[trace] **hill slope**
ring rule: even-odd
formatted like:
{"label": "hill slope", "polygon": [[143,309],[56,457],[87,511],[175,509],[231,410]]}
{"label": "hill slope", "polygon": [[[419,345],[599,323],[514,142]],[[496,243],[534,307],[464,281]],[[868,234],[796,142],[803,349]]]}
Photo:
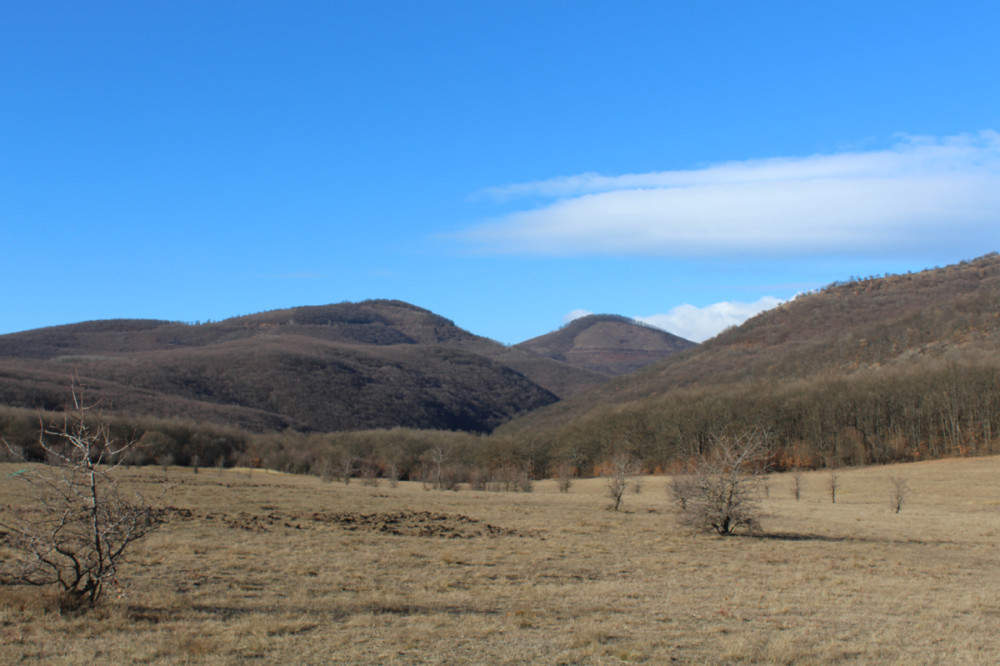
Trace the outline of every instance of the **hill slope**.
{"label": "hill slope", "polygon": [[962,264],[915,273],[837,283],[766,312],[694,348],[590,391],[516,419],[500,430],[508,434],[545,432],[546,436],[596,455],[602,441],[627,441],[639,448],[656,449],[660,465],[678,457],[678,450],[699,451],[715,433],[727,428],[764,427],[772,434],[777,447],[814,464],[832,461],[859,463],[997,449],[996,433],[1000,432],[1000,278],[1000,256],[992,254]]}
{"label": "hill slope", "polygon": [[618,376],[632,373],[640,368],[665,359],[681,351],[694,347],[695,343],[653,327],[643,325],[624,317],[613,315],[589,315],[572,321],[557,331],[520,343],[516,347],[549,358],[610,375]]}
{"label": "hill slope", "polygon": [[[293,308],[195,326],[161,321],[114,320],[84,323],[0,336],[0,401],[9,405],[57,409],[64,403],[70,378],[77,375],[92,399],[101,399],[118,411],[226,422],[258,430],[290,427],[309,430],[339,430],[397,426],[486,432],[517,414],[557,400],[557,396],[514,369],[490,358],[504,355],[504,346],[464,331],[437,314],[397,301],[369,301],[326,306]],[[576,372],[559,365],[559,373]]]}

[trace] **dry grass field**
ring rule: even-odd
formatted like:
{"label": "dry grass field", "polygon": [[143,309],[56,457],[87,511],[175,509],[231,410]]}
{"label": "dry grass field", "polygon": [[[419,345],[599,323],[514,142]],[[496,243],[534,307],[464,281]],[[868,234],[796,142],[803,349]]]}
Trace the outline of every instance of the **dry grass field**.
{"label": "dry grass field", "polygon": [[[770,477],[763,537],[689,536],[676,527],[664,477],[646,477],[641,494],[626,493],[622,512],[609,512],[601,479],[577,481],[568,494],[559,494],[554,481],[539,482],[531,494],[428,491],[413,482],[375,488],[258,471],[170,469],[170,519],[160,530],[135,546],[116,589],[101,608],[81,616],[59,615],[50,597],[33,588],[0,588],[0,662],[5,663],[484,663],[612,664],[617,663],[1000,663],[1000,458],[976,458],[840,471],[837,504],[830,504],[827,472],[805,473],[800,502],[793,498],[791,474]],[[24,501],[14,465],[0,465],[0,505]],[[910,490],[900,514],[890,511],[889,475],[906,476]],[[165,475],[159,467],[125,471],[131,484],[158,484]]]}

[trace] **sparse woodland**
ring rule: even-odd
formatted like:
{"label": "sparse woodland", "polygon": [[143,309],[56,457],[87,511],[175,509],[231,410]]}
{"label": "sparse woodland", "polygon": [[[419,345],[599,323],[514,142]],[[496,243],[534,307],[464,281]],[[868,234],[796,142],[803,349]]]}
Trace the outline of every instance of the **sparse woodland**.
{"label": "sparse woodland", "polygon": [[[346,452],[360,459],[374,459],[382,469],[392,460],[403,478],[417,478],[425,453],[438,444],[453,449],[452,463],[487,470],[509,464],[527,465],[535,479],[555,476],[562,464],[570,462],[579,476],[595,476],[624,443],[647,471],[671,471],[709,450],[714,436],[758,426],[768,430],[772,469],[835,467],[997,453],[1000,449],[1000,367],[985,353],[971,352],[951,358],[929,358],[922,365],[859,370],[848,376],[824,376],[817,379],[681,389],[654,400],[618,408],[604,408],[550,432],[483,435],[399,428],[337,433],[254,433],[234,427],[176,419],[115,419],[110,426],[121,436],[134,434],[140,445],[133,459],[135,464],[154,464],[168,454],[177,465],[188,465],[196,455],[202,466],[261,467],[298,473],[314,473],[324,459],[334,460]],[[39,413],[27,409],[0,408],[0,435],[34,460],[43,457],[38,448]],[[58,411],[42,414],[44,423],[57,423],[62,417]]]}

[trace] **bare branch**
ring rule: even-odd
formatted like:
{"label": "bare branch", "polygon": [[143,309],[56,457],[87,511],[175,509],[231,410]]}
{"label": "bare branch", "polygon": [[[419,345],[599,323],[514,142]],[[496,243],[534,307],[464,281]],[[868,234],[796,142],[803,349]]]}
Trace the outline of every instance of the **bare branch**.
{"label": "bare branch", "polygon": [[714,531],[721,535],[731,535],[738,531],[759,532],[761,512],[758,506],[759,480],[765,468],[766,453],[764,435],[758,431],[749,431],[736,436],[720,436],[715,438],[710,452],[700,458],[689,473],[675,478],[670,488],[679,509],[681,523],[698,531]]}
{"label": "bare branch", "polygon": [[90,419],[74,384],[73,391],[73,413],[66,415],[61,428],[40,427],[39,442],[49,463],[27,469],[18,477],[34,489],[34,497],[30,507],[7,511],[0,516],[0,526],[7,532],[3,537],[4,544],[17,553],[17,557],[2,563],[4,580],[33,585],[57,585],[80,607],[94,606],[100,598],[104,584],[113,577],[130,544],[143,537],[160,524],[158,514],[147,500],[137,494],[125,498],[118,481],[112,474],[136,444],[134,438],[120,443],[112,438],[109,425],[100,417]]}

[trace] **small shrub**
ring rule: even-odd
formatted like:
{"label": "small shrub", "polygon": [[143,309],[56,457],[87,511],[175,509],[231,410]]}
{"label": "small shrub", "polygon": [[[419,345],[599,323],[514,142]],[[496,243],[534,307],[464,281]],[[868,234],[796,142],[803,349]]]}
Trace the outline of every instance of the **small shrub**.
{"label": "small shrub", "polygon": [[756,534],[760,529],[761,512],[757,503],[760,477],[765,468],[766,453],[762,434],[757,431],[750,431],[736,436],[715,438],[711,451],[695,462],[690,474],[680,479],[673,489],[675,498],[681,508],[680,521],[696,531],[714,531],[718,534],[726,536],[742,531]]}
{"label": "small shrub", "polygon": [[890,505],[896,514],[900,512],[908,493],[908,485],[906,477],[896,476],[889,476],[891,486],[890,489]]}
{"label": "small shrub", "polygon": [[39,444],[49,462],[45,465],[26,469],[17,476],[32,487],[35,496],[30,506],[10,511],[0,518],[3,544],[16,555],[2,562],[0,579],[17,583],[59,587],[60,609],[74,612],[94,607],[100,599],[106,585],[113,581],[130,546],[158,527],[161,514],[139,494],[124,492],[114,474],[136,447],[136,440],[117,441],[100,414],[92,416],[77,397],[74,386],[74,408],[59,428],[41,428]]}
{"label": "small shrub", "polygon": [[558,488],[560,492],[565,493],[569,492],[573,480],[574,470],[571,463],[564,461],[558,465],[556,472],[557,478]]}
{"label": "small shrub", "polygon": [[603,474],[606,478],[607,492],[612,501],[610,508],[615,511],[619,511],[622,498],[629,481],[640,472],[641,466],[638,460],[632,454],[625,451],[618,451],[604,465]]}

